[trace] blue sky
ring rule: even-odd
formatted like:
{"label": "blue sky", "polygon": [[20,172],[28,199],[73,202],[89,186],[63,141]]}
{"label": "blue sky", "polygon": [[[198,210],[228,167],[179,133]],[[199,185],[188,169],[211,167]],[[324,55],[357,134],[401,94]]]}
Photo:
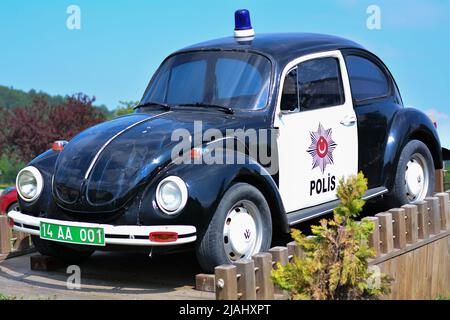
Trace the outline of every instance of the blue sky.
{"label": "blue sky", "polygon": [[[137,0],[57,0],[1,0],[0,5],[0,84],[26,90],[33,89],[64,95],[79,92],[97,96],[97,103],[113,108],[118,105],[118,100],[139,100],[151,76],[163,58],[173,51],[190,44],[214,38],[233,35],[233,12],[239,8],[250,8],[255,32],[282,32],[301,31],[333,34],[349,38],[361,43],[380,57],[387,64],[397,81],[406,105],[433,112],[438,121],[441,138],[444,145],[450,147],[450,23],[450,0],[349,0],[283,1],[263,0],[245,1],[221,0],[209,1],[191,0],[187,1]],[[73,4],[81,8],[81,30],[70,30],[66,27],[67,7]],[[381,30],[370,30],[366,27],[367,7],[373,4],[381,8]]]}

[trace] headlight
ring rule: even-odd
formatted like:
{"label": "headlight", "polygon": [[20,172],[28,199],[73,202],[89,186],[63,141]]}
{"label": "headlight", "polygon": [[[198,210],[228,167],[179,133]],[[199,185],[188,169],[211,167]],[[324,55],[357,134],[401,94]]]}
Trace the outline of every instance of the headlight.
{"label": "headlight", "polygon": [[43,187],[43,179],[41,173],[34,167],[30,166],[21,170],[18,175],[16,181],[16,186],[19,196],[25,201],[30,202],[36,200],[40,195],[42,191]]}
{"label": "headlight", "polygon": [[184,207],[187,201],[187,196],[188,194],[186,185],[182,179],[175,176],[171,176],[164,179],[158,184],[156,192],[156,197],[157,203],[160,209],[165,213],[169,215],[173,215],[181,211]]}

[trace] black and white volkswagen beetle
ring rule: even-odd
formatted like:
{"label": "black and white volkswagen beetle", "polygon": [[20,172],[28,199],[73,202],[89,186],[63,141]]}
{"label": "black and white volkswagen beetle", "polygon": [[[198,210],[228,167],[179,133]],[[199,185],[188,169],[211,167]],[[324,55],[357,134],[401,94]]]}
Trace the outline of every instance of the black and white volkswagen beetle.
{"label": "black and white volkswagen beetle", "polygon": [[404,107],[398,88],[390,72],[380,59],[354,42],[334,36],[300,33],[278,34],[254,34],[247,10],[236,11],[235,36],[198,44],[173,53],[165,59],[153,77],[135,113],[97,125],[81,133],[68,142],[56,142],[52,149],[34,159],[17,176],[20,210],[8,213],[16,230],[30,233],[38,252],[73,262],[87,258],[96,250],[123,250],[127,247],[149,251],[157,249],[166,250],[194,243],[199,263],[207,272],[217,265],[249,257],[270,247],[273,232],[289,232],[290,226],[330,212],[338,203],[335,191],[339,178],[362,171],[370,183],[365,199],[381,196],[393,207],[418,201],[433,193],[435,170],[442,168],[442,152],[437,132],[430,119],[420,111]]}

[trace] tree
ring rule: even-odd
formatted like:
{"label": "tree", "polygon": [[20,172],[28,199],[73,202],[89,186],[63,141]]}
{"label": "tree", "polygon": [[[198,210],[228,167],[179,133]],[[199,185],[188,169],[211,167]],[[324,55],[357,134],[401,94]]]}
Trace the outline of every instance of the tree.
{"label": "tree", "polygon": [[[365,202],[361,199],[367,189],[367,181],[361,172],[356,177],[352,177],[345,181],[341,178],[337,193],[341,203],[334,211],[332,219],[328,220],[324,219],[320,221],[320,225],[311,227],[313,237],[307,237],[297,230],[292,230],[292,236],[305,253],[304,258],[295,258],[293,262],[283,267],[279,263],[272,274],[274,282],[284,289],[289,291],[292,299],[336,300],[359,299],[375,299],[382,295],[387,294],[390,290],[389,286],[390,280],[387,276],[382,274],[377,275],[368,268],[368,259],[374,256],[374,250],[368,246],[368,238],[375,226],[371,221],[363,219],[360,223],[353,220],[360,215]],[[378,275],[377,285],[372,285],[370,279]]]}
{"label": "tree", "polygon": [[54,140],[69,140],[83,130],[105,120],[105,115],[91,104],[96,100],[80,93],[66,98],[63,103],[56,105],[51,105],[46,98],[35,96],[32,106],[18,107],[3,113],[3,121],[6,125],[1,129],[0,138],[0,144],[3,139],[3,147],[0,151],[11,154],[16,154],[19,159],[27,162],[48,149]]}
{"label": "tree", "polygon": [[51,130],[47,121],[49,110],[48,104],[44,99],[36,98],[33,102],[33,107],[18,107],[11,110],[6,114],[4,121],[6,125],[3,130],[5,138],[5,144],[3,151],[9,154],[15,154],[21,159],[27,162],[43,151],[47,150],[52,139]]}
{"label": "tree", "polygon": [[119,105],[116,109],[114,113],[114,114],[116,117],[125,115],[134,112],[134,107],[140,102],[132,101],[119,101]]}
{"label": "tree", "polygon": [[105,121],[105,115],[98,109],[92,106],[95,100],[95,97],[91,98],[86,95],[80,93],[66,98],[66,102],[50,109],[47,122],[50,129],[51,143],[55,140],[69,140],[77,134],[82,131],[100,122]]}

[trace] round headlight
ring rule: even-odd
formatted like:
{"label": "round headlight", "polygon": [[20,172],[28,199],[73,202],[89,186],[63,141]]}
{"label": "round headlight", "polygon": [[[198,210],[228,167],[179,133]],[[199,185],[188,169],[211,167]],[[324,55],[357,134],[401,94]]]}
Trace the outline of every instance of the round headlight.
{"label": "round headlight", "polygon": [[174,176],[170,176],[161,181],[158,185],[156,192],[156,197],[157,203],[160,209],[166,214],[173,215],[177,213],[183,209],[187,201],[187,188],[183,180],[178,177]]}
{"label": "round headlight", "polygon": [[25,168],[20,171],[17,177],[16,182],[16,186],[19,196],[25,201],[29,202],[33,201],[39,197],[42,191],[43,187],[43,181],[42,176],[38,170],[34,167],[29,166]]}

